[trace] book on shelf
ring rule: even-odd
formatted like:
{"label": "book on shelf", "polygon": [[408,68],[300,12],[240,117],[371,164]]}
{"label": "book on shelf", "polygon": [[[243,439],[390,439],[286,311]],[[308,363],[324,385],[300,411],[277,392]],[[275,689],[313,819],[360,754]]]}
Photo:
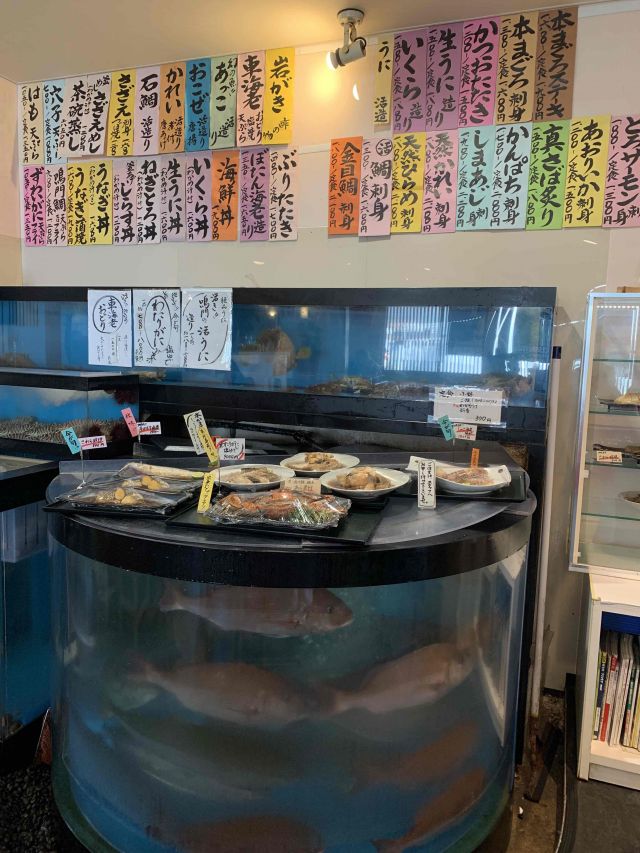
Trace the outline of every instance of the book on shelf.
{"label": "book on shelf", "polygon": [[593,738],[609,744],[613,747],[620,746],[630,749],[640,749],[640,639],[635,635],[607,630],[602,630],[597,661],[597,673],[596,694],[594,699]]}
{"label": "book on shelf", "polygon": [[632,637],[631,642],[631,652],[632,656],[631,671],[623,724],[622,745],[630,748],[632,744],[633,720],[638,690],[638,680],[640,660],[640,656],[637,638]]}
{"label": "book on shelf", "polygon": [[598,676],[596,700],[594,712],[593,737],[597,739],[599,735],[600,725],[602,717],[606,681],[608,662],[607,649],[608,635],[608,631],[603,631],[601,635],[598,659]]}
{"label": "book on shelf", "polygon": [[603,742],[607,741],[611,731],[612,719],[612,709],[616,693],[619,674],[619,642],[617,632],[610,631],[608,635],[607,644],[608,670],[605,691],[602,719],[599,734],[599,740]]}
{"label": "book on shelf", "polygon": [[619,666],[618,681],[614,698],[613,715],[608,743],[612,746],[620,745],[621,734],[626,706],[629,687],[632,657],[631,634],[622,634],[619,639]]}

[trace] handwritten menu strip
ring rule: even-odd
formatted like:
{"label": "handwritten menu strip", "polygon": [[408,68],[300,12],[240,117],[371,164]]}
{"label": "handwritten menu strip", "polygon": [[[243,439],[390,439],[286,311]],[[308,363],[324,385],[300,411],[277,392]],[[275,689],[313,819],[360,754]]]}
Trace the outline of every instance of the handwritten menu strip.
{"label": "handwritten menu strip", "polygon": [[180,154],[164,155],[160,158],[160,226],[161,242],[173,242],[185,240],[186,222],[185,172],[186,168],[185,156]]}
{"label": "handwritten menu strip", "polygon": [[80,441],[77,436],[74,429],[71,426],[61,431],[61,434],[71,453],[75,454],[81,451],[82,447]]}
{"label": "handwritten menu strip", "polygon": [[458,104],[461,68],[461,53],[463,34],[463,22],[431,26],[428,30],[427,42],[426,109],[425,115],[427,131],[453,129],[458,127]]}
{"label": "handwritten menu strip", "polygon": [[538,12],[527,12],[503,16],[501,20],[495,119],[496,125],[527,122],[532,121],[534,97],[535,73],[535,62],[538,26]]}
{"label": "handwritten menu strip", "polygon": [[427,47],[428,29],[396,34],[394,41],[393,85],[393,133],[405,133],[413,131],[424,131],[426,119],[426,105]]}
{"label": "handwritten menu strip", "polygon": [[571,122],[569,141],[564,207],[564,227],[579,227],[598,226],[602,224],[609,138],[610,132],[610,116],[590,116],[575,119]]}
{"label": "handwritten menu strip", "polygon": [[605,191],[603,224],[608,227],[621,227],[640,226],[640,114],[612,117],[611,125],[606,187]]}
{"label": "handwritten menu strip", "polygon": [[65,162],[66,158],[58,156],[58,147],[60,135],[60,124],[64,99],[64,90],[65,80],[58,80],[46,81],[43,85],[44,111],[44,160],[46,164],[51,165]]}
{"label": "handwritten menu strip", "polygon": [[211,161],[211,156],[208,151],[206,154],[190,156],[184,159],[186,164],[185,175],[186,227],[186,236],[188,241],[211,241],[211,227],[210,214],[212,190]]}
{"label": "handwritten menu strip", "polygon": [[374,102],[374,128],[379,129],[385,129],[389,128],[391,121],[394,39],[393,33],[379,36],[375,52]]}
{"label": "handwritten menu strip", "polygon": [[23,189],[24,231],[24,238],[26,246],[46,246],[46,178],[44,166],[27,166],[22,169]]}
{"label": "handwritten menu strip", "polygon": [[[132,367],[131,329],[131,290],[118,290],[110,291],[89,289],[87,296],[88,328],[88,363],[92,365]],[[67,169],[72,170],[71,164]]]}
{"label": "handwritten menu strip", "polygon": [[419,508],[435,508],[436,504],[436,464],[434,460],[419,459],[417,465],[417,499]]}
{"label": "handwritten menu strip", "polygon": [[21,86],[22,132],[22,163],[26,165],[31,164],[44,164],[44,113],[43,86],[40,82]]}
{"label": "handwritten menu strip", "polygon": [[181,367],[186,368],[194,368],[218,370],[231,370],[232,289],[183,289],[182,293],[181,354]]}
{"label": "handwritten menu strip", "polygon": [[391,220],[391,205],[393,162],[393,139],[388,137],[363,138],[360,197],[359,237],[384,236],[390,234]]}
{"label": "handwritten menu strip", "polygon": [[502,421],[503,392],[481,389],[439,386],[435,388],[434,399],[434,418],[438,420],[447,415],[452,423],[459,422],[471,424],[486,424],[499,425]]}
{"label": "handwritten menu strip", "polygon": [[160,81],[160,65],[137,69],[137,84],[135,92],[134,117],[134,144],[133,153],[137,156],[157,155],[159,148],[159,113],[161,96]]}
{"label": "handwritten menu strip", "polygon": [[111,74],[102,74],[90,75],[87,80],[87,90],[82,117],[80,140],[80,152],[86,156],[96,156],[104,154],[111,86]]}
{"label": "handwritten menu strip", "polygon": [[115,159],[112,164],[113,177],[112,200],[112,227],[113,243],[119,245],[131,245],[137,243],[137,161],[131,157],[127,159]]}
{"label": "handwritten menu strip", "polygon": [[359,207],[362,151],[363,138],[359,136],[331,140],[330,155],[328,236],[359,234]]}
{"label": "handwritten menu strip", "polygon": [[184,61],[161,65],[160,87],[161,85],[159,131],[159,152],[164,153],[170,153],[183,152],[185,145],[184,133],[185,117],[185,77],[186,67]]}
{"label": "handwritten menu strip", "polygon": [[296,149],[272,149],[270,153],[269,210],[269,240],[274,241],[297,241],[298,234],[297,230],[298,186],[297,174],[298,170]]}
{"label": "handwritten menu strip", "polygon": [[458,230],[480,230],[489,228],[491,212],[491,197],[496,128],[493,125],[483,127],[462,129],[458,130],[459,142],[457,208],[456,226]]}
{"label": "handwritten menu strip", "polygon": [[67,241],[69,246],[85,245],[88,243],[87,222],[89,211],[89,175],[90,165],[85,163],[68,163],[67,168]]}
{"label": "handwritten menu strip", "polygon": [[185,151],[202,151],[209,148],[210,128],[211,62],[209,58],[187,61],[186,66],[186,128]]}
{"label": "handwritten menu strip", "polygon": [[533,124],[527,205],[526,229],[531,230],[549,229],[562,229],[569,132],[569,121],[560,122],[542,122]]}
{"label": "handwritten menu strip", "polygon": [[67,176],[65,164],[45,166],[46,194],[46,244],[52,246],[67,246],[66,193]]}
{"label": "handwritten menu strip", "polygon": [[232,241],[237,239],[238,233],[239,155],[238,150],[228,151],[213,151],[212,152],[212,205],[211,209],[212,241]]}
{"label": "handwritten menu strip", "polygon": [[491,17],[464,22],[463,31],[458,120],[459,127],[481,126],[493,124],[496,92],[496,79],[498,63],[500,18]]}
{"label": "handwritten menu strip", "polygon": [[269,184],[270,162],[268,148],[257,148],[240,152],[240,241],[256,241],[269,239],[268,223],[269,219]]}
{"label": "handwritten menu strip", "polygon": [[134,121],[133,117],[135,105],[136,69],[116,71],[112,76],[106,151],[109,156],[131,156],[133,149],[134,127]]}
{"label": "handwritten menu strip", "polygon": [[236,138],[237,67],[237,55],[224,55],[211,58],[211,67],[210,134],[210,147],[214,149],[235,147]]}
{"label": "handwritten menu strip", "polygon": [[400,134],[393,136],[393,161],[391,215],[391,233],[417,233],[421,231],[424,185],[426,133],[422,132],[416,133]]}
{"label": "handwritten menu strip", "polygon": [[251,52],[238,55],[237,80],[237,143],[239,147],[259,145],[262,139],[263,107],[264,103],[265,75],[265,52],[261,51]]}
{"label": "handwritten menu strip", "polygon": [[138,244],[155,243],[160,242],[160,157],[151,157],[138,160],[136,199],[136,212],[137,240]]}
{"label": "handwritten menu strip", "polygon": [[529,161],[530,157],[532,124],[500,125],[496,129],[491,198],[491,212],[490,227],[500,229],[521,229],[525,227],[527,202]]}
{"label": "handwritten menu strip", "polygon": [[201,409],[193,412],[184,414],[183,417],[196,453],[197,455],[201,455],[205,453],[205,444],[201,441],[200,436],[201,430],[208,434],[206,422]]}
{"label": "handwritten menu strip", "polygon": [[80,148],[82,124],[82,118],[87,91],[87,79],[83,77],[65,79],[63,103],[59,127],[58,157],[78,157],[81,153]]}
{"label": "handwritten menu strip", "polygon": [[89,181],[87,242],[91,245],[107,245],[112,243],[112,163],[109,159],[89,164]]}
{"label": "handwritten menu strip", "polygon": [[262,129],[262,143],[281,144],[290,144],[292,137],[295,61],[295,48],[281,48],[273,50],[267,50],[265,56],[265,78],[264,105]]}
{"label": "handwritten menu strip", "polygon": [[536,60],[535,95],[533,117],[534,121],[560,120],[570,118],[572,111],[578,8],[574,6],[540,11],[539,16],[539,25]]}
{"label": "handwritten menu strip", "polygon": [[424,179],[424,192],[422,218],[422,233],[446,233],[456,231],[456,209],[458,170],[458,130],[439,131],[427,134]]}
{"label": "handwritten menu strip", "polygon": [[170,367],[179,366],[181,339],[180,329],[181,317],[181,298],[179,289],[163,290],[151,290],[134,288],[133,295],[134,329],[134,366]]}

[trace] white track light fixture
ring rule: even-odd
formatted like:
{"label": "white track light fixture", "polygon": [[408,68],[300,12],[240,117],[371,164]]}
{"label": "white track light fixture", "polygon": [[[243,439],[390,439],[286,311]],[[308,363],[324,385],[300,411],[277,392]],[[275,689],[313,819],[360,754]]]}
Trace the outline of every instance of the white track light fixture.
{"label": "white track light fixture", "polygon": [[347,8],[340,11],[337,16],[340,24],[343,28],[344,34],[343,45],[327,55],[328,63],[335,69],[362,58],[366,55],[366,42],[365,38],[357,35],[356,26],[363,21],[364,13],[361,9]]}

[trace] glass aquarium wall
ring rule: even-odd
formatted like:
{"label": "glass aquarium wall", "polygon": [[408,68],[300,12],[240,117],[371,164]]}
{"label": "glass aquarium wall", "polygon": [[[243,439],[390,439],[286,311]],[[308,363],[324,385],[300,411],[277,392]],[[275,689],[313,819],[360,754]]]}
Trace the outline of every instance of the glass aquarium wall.
{"label": "glass aquarium wall", "polygon": [[[0,513],[0,743],[40,715],[50,706],[51,647],[50,632],[50,578],[47,549],[46,517],[42,510],[42,502],[36,502]],[[0,472],[8,469],[0,456]],[[11,488],[6,482],[1,488]]]}
{"label": "glass aquarium wall", "polygon": [[226,849],[249,851],[338,851],[405,850],[473,849],[487,836],[506,803],[513,777],[515,716],[526,557],[526,547],[499,563],[472,572],[429,581],[375,587],[328,589],[267,589],[178,582],[94,562],[55,543],[53,553],[56,661],[54,789],[63,817],[90,850],[134,850],[140,853]]}

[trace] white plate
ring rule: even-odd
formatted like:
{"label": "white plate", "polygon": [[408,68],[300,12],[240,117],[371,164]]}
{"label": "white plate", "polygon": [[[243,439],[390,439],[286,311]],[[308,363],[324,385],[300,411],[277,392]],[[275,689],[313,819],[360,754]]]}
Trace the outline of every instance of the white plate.
{"label": "white plate", "polygon": [[[338,462],[340,469],[349,469],[355,467],[360,464],[360,460],[355,456],[344,454],[337,454],[331,453],[330,455]],[[326,473],[333,473],[339,469],[337,468],[327,471],[325,469],[305,470],[304,471],[291,468],[301,477],[316,477]],[[306,453],[300,453],[281,461],[282,467],[290,468],[292,463],[305,463]]]}
{"label": "white plate", "polygon": [[367,499],[371,500],[390,493],[404,485],[410,481],[410,476],[403,472],[376,466],[366,466],[373,468],[376,472],[390,480],[394,484],[387,488],[372,490],[350,489],[340,487],[332,484],[336,477],[349,473],[353,469],[349,468],[338,469],[324,474],[320,477],[320,482],[333,492],[347,497],[359,499]]}
{"label": "white plate", "polygon": [[[228,488],[235,491],[257,492],[276,488],[284,482],[294,477],[295,473],[289,469],[278,465],[252,463],[220,468],[220,482]],[[259,467],[267,469],[277,476],[277,480],[268,483],[250,484],[241,484],[229,482],[228,477],[245,469],[249,468],[254,469]]]}
{"label": "white plate", "polygon": [[625,509],[629,512],[640,515],[640,503],[630,500],[630,496],[639,494],[637,490],[630,491],[626,491],[619,494],[620,499],[624,500],[625,504]]}
{"label": "white plate", "polygon": [[485,495],[511,484],[511,475],[508,468],[503,465],[497,465],[479,466],[491,474],[493,482],[490,486],[482,485],[469,485],[453,482],[442,477],[440,473],[453,471],[470,467],[470,465],[458,465],[436,462],[436,478],[437,484],[445,493],[461,495]]}

